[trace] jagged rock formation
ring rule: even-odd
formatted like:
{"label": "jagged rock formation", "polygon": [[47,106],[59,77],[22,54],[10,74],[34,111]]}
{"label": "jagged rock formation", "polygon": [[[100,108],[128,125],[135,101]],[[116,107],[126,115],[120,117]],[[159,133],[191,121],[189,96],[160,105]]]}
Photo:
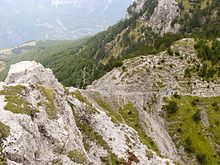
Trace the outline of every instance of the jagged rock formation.
{"label": "jagged rock formation", "polygon": [[[9,164],[45,164],[60,161],[65,162],[65,164],[75,164],[66,156],[70,151],[79,150],[85,155],[85,159],[89,159],[84,150],[82,142],[82,137],[79,130],[76,126],[75,122],[72,118],[72,110],[65,98],[62,85],[56,80],[51,70],[45,68],[41,65],[35,62],[22,62],[12,66],[5,83],[1,84],[2,93],[0,100],[0,121],[10,128],[10,133],[8,137],[3,140],[3,153]],[[11,99],[10,100],[10,96],[15,98]],[[25,112],[21,112],[23,108]],[[28,110],[31,110],[30,114]]]}
{"label": "jagged rock formation", "polygon": [[179,29],[180,25],[176,24],[173,28],[171,25],[174,20],[175,19],[180,15],[180,11],[178,3],[177,4],[176,0],[158,0],[158,5],[154,10],[153,14],[151,16],[149,21],[149,25],[155,32],[159,32],[163,34],[166,33],[170,32],[177,33]]}
{"label": "jagged rock formation", "polygon": [[40,63],[25,61],[17,64],[12,65],[5,82],[1,82],[0,101],[0,119],[1,125],[0,132],[2,137],[5,133],[3,128],[8,127],[9,133],[2,139],[2,160],[10,165],[19,164],[82,164],[87,164],[91,163],[98,164],[122,164],[127,162],[127,164],[165,164],[168,162],[172,165],[172,160],[159,157],[157,154],[142,143],[135,129],[125,124],[116,123],[99,107],[88,98],[88,101],[76,88],[70,88],[64,92],[64,88],[56,79],[50,69],[45,69]]}
{"label": "jagged rock formation", "polygon": [[[77,57],[91,57],[93,60],[80,66],[83,72],[83,82],[77,79],[77,83],[87,84],[85,75],[96,75],[93,71],[97,69],[94,63],[110,64],[113,58],[117,59],[129,52],[133,54],[136,50],[148,56],[139,56],[124,61],[122,66],[114,69],[101,78],[93,82],[85,91],[71,87],[66,89],[58,82],[50,69],[46,69],[39,63],[26,61],[12,65],[6,80],[0,84],[0,137],[1,143],[0,162],[11,164],[120,164],[128,165],[135,164],[145,165],[172,164],[178,163],[187,164],[203,164],[209,162],[219,163],[219,123],[218,119],[211,119],[219,116],[220,74],[215,65],[205,66],[211,64],[209,60],[205,63],[200,59],[194,46],[196,42],[193,38],[186,38],[176,41],[178,37],[170,34],[164,38],[160,35],[169,32],[175,32],[179,31],[179,25],[174,21],[179,15],[180,11],[176,1],[172,0],[161,1],[138,0],[129,9],[128,19],[124,20],[103,33],[99,34],[77,53]],[[151,48],[156,50],[157,55],[147,55]],[[206,144],[200,153],[201,144],[197,144],[198,139]],[[210,41],[206,46],[207,50],[215,48]],[[194,127],[192,135],[187,133],[191,126],[191,121]],[[205,72],[202,79],[198,74],[199,70]],[[162,49],[154,49],[156,45],[160,45],[161,38]],[[67,64],[68,74],[73,74]],[[183,103],[187,106],[186,112],[184,112]],[[177,117],[179,107],[183,109]],[[190,126],[185,127],[184,123],[189,123]],[[79,63],[82,58],[76,58]],[[208,104],[205,98],[210,99]],[[166,50],[159,53],[158,50]],[[171,43],[166,45],[165,41]],[[192,140],[190,135],[194,136]],[[71,61],[67,62],[72,65]]]}
{"label": "jagged rock formation", "polygon": [[[195,43],[194,39],[182,39],[174,44],[171,48],[175,55],[168,55],[167,50],[156,55],[151,55],[134,58],[125,61],[122,67],[113,70],[97,81],[94,81],[92,85],[88,87],[88,92],[84,93],[96,99],[98,94],[107,104],[113,107],[118,106],[127,102],[132,102],[138,109],[140,120],[144,129],[153,140],[157,146],[162,155],[169,157],[171,159],[181,162],[184,156],[182,149],[177,149],[172,139],[169,134],[164,113],[162,109],[163,102],[163,98],[172,96],[176,94],[186,96],[211,97],[220,95],[219,79],[213,81],[205,81],[196,74],[189,78],[185,78],[185,70],[201,63],[197,57],[197,53],[194,48]],[[184,163],[196,163],[186,159]],[[207,123],[207,116],[201,120]],[[202,112],[200,116],[204,116]]]}
{"label": "jagged rock formation", "polygon": [[[162,34],[170,32],[174,32],[175,33],[179,31],[180,25],[176,24],[172,26],[171,25],[174,20],[179,16],[180,16],[180,11],[179,4],[174,0],[155,0],[151,1],[147,0],[138,0],[134,2],[134,4],[128,9],[128,13],[127,18],[128,18],[132,17],[135,13],[139,13],[140,14],[140,18],[143,22],[144,21],[147,26],[151,27],[154,32],[160,33]],[[140,13],[144,13],[142,14],[141,15]]]}
{"label": "jagged rock formation", "polygon": [[[133,58],[125,61],[122,67],[113,70],[100,79],[96,81],[85,90],[80,90],[72,87],[68,88],[64,88],[57,80],[50,69],[45,69],[40,63],[25,61],[12,65],[5,82],[1,82],[0,101],[0,131],[2,146],[0,157],[2,162],[6,162],[11,165],[18,164],[92,164],[138,164],[143,165],[174,164],[174,162],[182,162],[189,163],[183,151],[177,147],[170,134],[167,128],[167,122],[162,108],[163,102],[163,98],[171,96],[175,94],[196,96],[203,97],[220,95],[219,79],[214,82],[203,81],[196,74],[189,78],[184,77],[185,69],[201,62],[196,57],[196,52],[193,46],[195,42],[193,39],[182,39],[174,44],[171,49],[176,55],[170,56],[166,51],[158,54]],[[202,121],[207,128],[210,125],[207,112],[201,110]],[[157,155],[160,153],[164,158]],[[191,163],[195,163],[192,158]]]}
{"label": "jagged rock formation", "polygon": [[64,90],[62,86],[55,77],[51,70],[49,69],[45,69],[42,65],[37,63],[38,62],[33,62],[31,63],[27,61],[23,61],[19,63],[11,66],[7,77],[6,78],[5,82],[6,84],[21,83],[27,83],[34,84],[45,85],[46,87],[53,88],[58,92],[61,94],[64,94]]}

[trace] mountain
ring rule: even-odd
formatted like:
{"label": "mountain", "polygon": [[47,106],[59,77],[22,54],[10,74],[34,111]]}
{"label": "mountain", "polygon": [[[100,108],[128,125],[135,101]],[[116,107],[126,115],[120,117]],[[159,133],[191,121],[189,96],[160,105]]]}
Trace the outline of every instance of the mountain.
{"label": "mountain", "polygon": [[[6,63],[5,68],[9,68],[5,81],[0,83],[0,137],[1,145],[0,164],[52,164],[89,164],[156,165],[175,164],[216,165],[220,164],[220,152],[219,148],[220,132],[219,122],[220,114],[220,29],[220,4],[218,0],[185,1],[165,0],[137,0],[128,9],[128,13],[125,19],[92,37],[76,41],[52,44],[47,47],[46,42],[21,55],[10,56],[6,59],[1,59]],[[43,65],[50,68],[46,70]],[[61,5],[57,4],[57,9]]]}
{"label": "mountain", "polygon": [[[209,3],[204,1],[182,1],[168,0],[164,1],[150,0],[137,0],[128,9],[128,13],[125,19],[123,19],[118,23],[104,31],[90,38],[77,52],[66,50],[60,52],[62,55],[51,52],[49,54],[47,49],[43,50],[39,49],[11,59],[7,60],[8,65],[24,60],[35,60],[52,69],[60,82],[67,86],[73,86],[83,88],[97,79],[101,77],[106,73],[116,67],[122,65],[122,61],[125,59],[142,55],[154,54],[168,49],[176,41],[182,38],[189,37],[196,38],[199,40],[205,38],[212,40],[214,44],[219,42],[215,41],[220,37],[220,28],[219,21],[220,17],[219,13],[219,1],[213,1]],[[205,56],[213,58],[212,61],[218,61],[219,57],[218,50],[215,56],[209,55],[212,50],[205,50]],[[203,46],[204,47],[207,41],[204,41]],[[73,45],[73,50],[75,50]]]}
{"label": "mountain", "polygon": [[0,131],[1,147],[0,162],[4,164],[47,164],[118,164],[129,165],[134,164],[149,165],[200,164],[215,165],[219,164],[219,120],[220,115],[219,111],[220,99],[219,77],[212,81],[205,80],[193,72],[190,77],[185,73],[187,69],[201,63],[201,59],[197,58],[197,52],[194,47],[195,39],[182,39],[173,44],[171,49],[176,55],[170,55],[166,50],[155,55],[141,56],[125,60],[122,66],[114,69],[100,79],[96,81],[85,90],[72,87],[67,88],[62,86],[55,77],[50,69],[46,69],[40,64],[36,62],[24,61],[11,66],[5,82],[1,82],[0,99]]}
{"label": "mountain", "polygon": [[[107,114],[111,116],[114,120],[128,123],[139,132],[139,137],[142,137],[139,129],[142,128],[155,144],[161,155],[167,157],[175,162],[175,164],[195,164],[216,165],[220,163],[219,154],[219,143],[220,131],[218,119],[220,116],[219,108],[220,86],[220,78],[216,76],[211,79],[207,79],[198,75],[194,67],[199,66],[198,70],[203,70],[202,60],[198,58],[197,50],[193,47],[197,42],[191,38],[185,38],[175,42],[171,47],[171,51],[176,52],[171,56],[167,51],[163,51],[154,55],[141,56],[125,60],[121,67],[115,68],[100,79],[93,82],[83,93],[90,98],[105,110]],[[126,108],[120,108],[120,106],[127,103],[132,105],[137,108],[139,120],[135,120],[135,110],[130,109],[128,105]]]}
{"label": "mountain", "polygon": [[126,12],[126,8],[132,3],[132,0],[114,0],[110,1],[108,0],[93,0],[89,1],[77,0],[70,1],[70,0],[55,1],[53,0],[38,0],[24,1],[20,0],[16,1],[10,0],[2,0],[0,8],[0,19],[1,23],[0,28],[0,48],[14,47],[28,41],[35,40],[60,40],[75,39],[80,38],[84,36],[92,35],[100,31],[105,30],[108,26],[113,24],[125,16]]}
{"label": "mountain", "polygon": [[30,41],[12,48],[0,49],[0,56],[4,56],[17,55],[24,53],[34,48],[35,46],[36,48],[37,43],[34,41]]}
{"label": "mountain", "polygon": [[[124,123],[113,122],[113,118],[105,113],[104,109],[95,104],[82,95],[80,91],[74,88],[65,89],[56,79],[50,69],[45,69],[40,63],[24,61],[20,63],[12,65],[6,80],[1,84],[0,125],[0,132],[2,145],[0,159],[1,164],[30,164],[64,164],[68,165],[79,164],[129,164],[133,163],[148,164],[164,164],[168,163],[173,164],[171,160],[160,157],[152,150],[147,147],[143,142],[148,142],[148,138],[143,136],[140,140],[138,133],[144,133],[142,129],[137,132],[130,126]],[[131,103],[127,103],[124,107],[128,106],[132,109],[134,108]],[[138,118],[136,113],[134,119]]]}

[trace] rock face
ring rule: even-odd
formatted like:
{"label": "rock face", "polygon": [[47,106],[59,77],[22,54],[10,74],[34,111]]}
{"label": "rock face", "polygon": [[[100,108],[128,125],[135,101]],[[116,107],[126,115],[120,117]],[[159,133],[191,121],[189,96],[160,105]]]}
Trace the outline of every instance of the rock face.
{"label": "rock face", "polygon": [[[156,144],[161,154],[174,160],[181,161],[179,155],[177,148],[169,134],[167,127],[166,121],[162,107],[163,103],[163,98],[172,96],[175,94],[202,97],[211,97],[220,95],[220,83],[219,79],[213,82],[204,81],[204,80],[196,75],[192,75],[190,79],[185,77],[185,70],[201,63],[196,54],[196,50],[194,48],[195,41],[192,39],[183,39],[176,42],[171,48],[177,55],[170,56],[166,51],[158,54],[139,57],[131,59],[125,61],[122,67],[114,69],[97,81],[94,81],[92,85],[88,87],[86,94],[95,97],[99,94],[106,104],[111,105],[113,109],[116,105],[120,105],[126,102],[132,102],[138,110],[141,123],[144,129]],[[202,122],[209,126],[208,122],[207,115],[203,111],[201,112]]]}
{"label": "rock face", "polygon": [[[127,18],[129,18],[136,13],[140,13],[143,12],[139,19],[145,22],[146,25],[152,28],[153,31],[162,34],[170,32],[177,33],[181,25],[177,24],[172,25],[172,23],[179,15],[180,17],[180,11],[178,3],[174,0],[151,0],[153,1],[145,0],[136,0],[132,6],[128,9],[128,13]],[[153,12],[152,13],[148,12],[151,11],[154,6]]]}
{"label": "rock face", "polygon": [[[12,65],[5,82],[0,83],[0,140],[1,144],[0,153],[0,164],[6,162],[10,165],[23,164],[40,165],[53,164],[62,164],[66,165],[77,164],[117,164],[160,165],[173,164],[175,162],[185,163],[181,154],[185,152],[178,147],[170,136],[164,110],[161,108],[164,103],[163,98],[173,96],[174,94],[195,96],[199,97],[218,96],[220,95],[219,79],[212,82],[204,81],[195,74],[188,78],[185,77],[185,70],[194,66],[200,63],[195,51],[193,39],[182,39],[171,46],[171,51],[176,53],[171,56],[166,51],[153,55],[133,58],[125,61],[122,67],[116,68],[95,82],[85,90],[76,89],[72,87],[68,88],[64,88],[57,80],[50,69],[46,69],[40,64],[36,62],[25,61]],[[206,128],[212,124],[208,117],[206,109],[200,111],[201,121]]]}
{"label": "rock face", "polygon": [[174,32],[174,33],[178,32],[179,29],[178,25],[176,25],[173,27],[171,27],[171,22],[172,24],[173,20],[179,16],[180,11],[178,3],[174,0],[158,0],[158,5],[154,10],[154,12],[150,18],[149,23],[150,26],[154,31],[162,33],[162,34],[170,32]]}
{"label": "rock face", "polygon": [[[26,61],[11,66],[6,82],[7,83],[0,87],[6,92],[0,98],[0,121],[10,127],[10,135],[3,141],[3,152],[9,164],[52,164],[53,162],[60,161],[66,164],[74,164],[67,156],[70,151],[79,150],[85,155],[85,159],[89,159],[84,150],[81,134],[74,121],[71,107],[70,107],[62,94],[64,94],[64,89],[60,83],[57,80],[50,69],[45,69],[42,65],[35,62],[30,62]],[[29,104],[32,109],[37,109],[37,113],[31,115],[20,112],[18,103],[23,107]],[[13,94],[14,99],[19,99],[21,98],[28,103],[17,102],[16,100],[11,100],[5,99],[11,94],[8,94],[10,87]],[[22,83],[22,89],[21,94],[15,91]],[[54,104],[51,110],[54,114],[48,113],[50,106],[46,104]],[[15,108],[4,108],[11,102]],[[46,93],[49,92],[54,93],[53,98],[49,98],[50,93]]]}
{"label": "rock face", "polygon": [[[50,69],[46,69],[39,63],[32,61],[25,61],[12,65],[5,82],[1,82],[0,101],[0,123],[8,127],[10,131],[7,137],[1,138],[2,143],[2,159],[10,165],[21,164],[45,165],[48,164],[64,164],[68,165],[75,164],[87,164],[91,163],[96,164],[122,164],[124,163],[131,164],[153,165],[172,163],[171,159],[161,158],[144,144],[137,131],[124,123],[115,122],[92,98],[86,98],[86,90],[81,93],[78,89],[70,88],[65,92],[64,88],[57,80]],[[1,125],[0,132],[1,137],[5,134]]]}
{"label": "rock face", "polygon": [[185,95],[208,96],[218,96],[220,92],[219,80],[207,82],[198,76],[191,78],[193,82],[187,86],[185,85],[188,80],[184,76],[185,69],[201,64],[200,60],[197,57],[197,53],[194,47],[195,42],[194,39],[186,38],[176,42],[171,48],[174,54],[172,57],[168,55],[167,51],[161,52],[156,55],[151,55],[134,58],[124,61],[124,68],[113,69],[113,70],[98,80],[93,82],[92,86],[89,86],[88,89],[94,89],[102,91],[107,91],[110,93],[120,93],[122,92],[127,93],[136,92],[134,93],[153,92],[158,92],[164,95],[171,95],[174,93],[179,91]]}
{"label": "rock face", "polygon": [[5,81],[7,85],[8,84],[13,84],[13,83],[17,84],[21,83],[38,84],[42,84],[48,87],[56,89],[58,92],[63,93],[64,93],[63,87],[62,86],[55,77],[51,69],[46,69],[40,64],[34,61],[30,62],[31,61],[22,61],[22,62],[15,64],[11,66],[7,77]]}

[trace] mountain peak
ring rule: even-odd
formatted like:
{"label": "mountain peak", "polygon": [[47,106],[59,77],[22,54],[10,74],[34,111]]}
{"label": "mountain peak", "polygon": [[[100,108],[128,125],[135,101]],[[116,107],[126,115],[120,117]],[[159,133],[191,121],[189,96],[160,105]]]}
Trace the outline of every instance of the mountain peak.
{"label": "mountain peak", "polygon": [[5,81],[7,83],[5,84],[10,84],[14,83],[18,84],[20,83],[24,83],[31,84],[29,83],[35,84],[39,84],[44,85],[48,87],[53,88],[60,92],[60,93],[64,93],[63,87],[62,86],[55,77],[51,69],[45,69],[41,64],[34,61],[24,61],[17,63],[18,64],[11,65],[8,75]]}

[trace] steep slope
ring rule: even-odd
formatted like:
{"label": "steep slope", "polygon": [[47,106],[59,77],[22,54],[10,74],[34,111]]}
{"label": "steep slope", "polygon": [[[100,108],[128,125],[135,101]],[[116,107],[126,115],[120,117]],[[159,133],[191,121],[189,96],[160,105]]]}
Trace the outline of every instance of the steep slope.
{"label": "steep slope", "polygon": [[[219,134],[220,132],[218,124],[219,111],[220,81],[219,77],[212,81],[206,80],[198,75],[195,71],[191,71],[191,75],[189,78],[187,69],[193,67],[200,63],[202,68],[201,60],[197,56],[197,52],[194,47],[195,39],[183,39],[173,44],[171,49],[175,54],[169,55],[167,51],[154,55],[143,56],[134,58],[124,61],[123,66],[113,70],[100,79],[94,82],[84,93],[106,111],[110,115],[118,121],[129,123],[129,118],[132,118],[134,114],[134,109],[125,108],[120,105],[130,104],[137,108],[139,120],[142,128],[153,141],[156,145],[161,154],[184,164],[219,164]],[[140,129],[137,125],[133,128]]]}
{"label": "steep slope", "polygon": [[157,54],[137,57],[125,60],[122,66],[114,69],[88,87],[86,90],[78,89],[72,87],[68,88],[63,87],[57,80],[50,69],[45,69],[40,63],[25,61],[12,65],[5,81],[1,83],[0,111],[1,161],[10,164],[87,164],[91,163],[98,164],[138,164],[142,165],[179,164],[201,164],[214,165],[219,164],[219,116],[220,78],[215,76],[211,81],[198,75],[195,70],[191,70],[189,77],[188,69],[202,63],[195,48],[196,41],[191,38],[185,38],[174,43],[169,51],[163,51]]}
{"label": "steep slope", "polygon": [[[65,88],[57,81],[50,69],[44,69],[41,64],[34,62],[22,62],[11,66],[9,73],[5,81],[1,83],[0,100],[0,122],[1,152],[0,157],[2,162],[26,164],[119,164],[129,165],[134,164],[146,165],[175,164],[190,164],[219,165],[219,140],[220,134],[219,123],[220,71],[219,13],[219,1],[177,1],[169,0],[163,1],[137,0],[128,10],[127,19],[123,20],[116,25],[101,33],[89,39],[84,45],[78,44],[74,47],[63,48],[69,51],[65,56],[59,51],[48,55],[35,53],[34,58],[38,60],[47,59],[45,65],[54,69],[60,80],[65,84],[77,87],[84,87],[92,82],[85,90],[72,87]],[[52,66],[59,66],[56,71]],[[184,38],[189,35],[193,38]],[[92,81],[103,75],[100,79]],[[20,56],[20,61],[25,56]]]}
{"label": "steep slope", "polygon": [[[126,18],[122,20],[117,24],[111,27],[107,30],[96,35],[88,40],[86,44],[77,52],[63,54],[67,58],[75,56],[77,58],[69,60],[64,64],[64,60],[57,61],[57,65],[64,66],[59,68],[59,73],[52,66],[44,65],[53,69],[60,82],[67,86],[73,86],[83,88],[114,68],[121,65],[123,60],[129,58],[149,54],[154,54],[167,49],[176,41],[184,37],[203,38],[214,40],[220,36],[219,15],[219,1],[215,0],[209,2],[205,0],[199,1],[190,1],[186,0],[182,1],[166,0],[167,1],[157,0],[137,0],[128,9],[128,14]],[[15,61],[15,63],[23,59],[28,60],[33,60],[33,57],[28,58],[25,54]],[[45,55],[45,60],[50,61],[50,56]],[[59,74],[61,73],[66,73],[66,76]],[[72,66],[77,60],[77,65]]]}
{"label": "steep slope", "polygon": [[172,164],[171,160],[159,157],[157,154],[142,143],[135,129],[125,124],[114,123],[108,115],[101,109],[94,105],[77,91],[79,90],[73,88],[65,89],[57,80],[50,69],[45,69],[40,63],[24,61],[11,66],[9,73],[5,81],[1,83],[0,119],[1,151],[1,164],[6,162],[10,165],[11,164],[88,164],[92,163],[97,164],[156,164]]}

